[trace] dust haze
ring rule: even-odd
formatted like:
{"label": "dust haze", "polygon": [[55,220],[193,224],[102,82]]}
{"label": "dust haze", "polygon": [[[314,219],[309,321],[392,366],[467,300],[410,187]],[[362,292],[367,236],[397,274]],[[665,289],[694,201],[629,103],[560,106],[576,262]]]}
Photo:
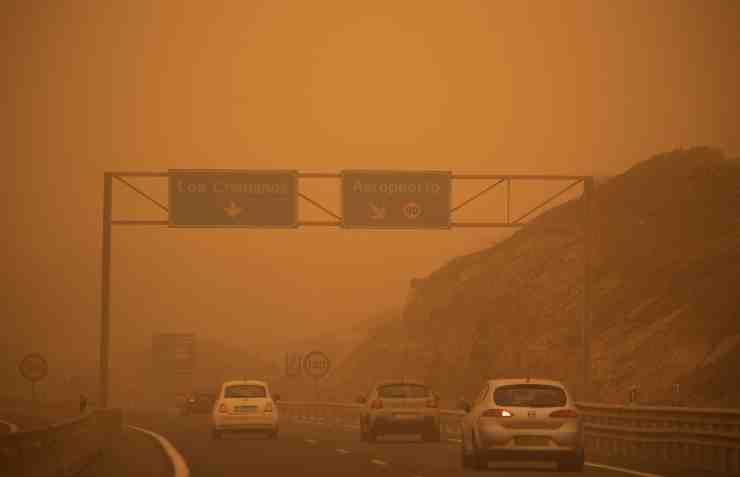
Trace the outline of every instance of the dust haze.
{"label": "dust haze", "polygon": [[[710,144],[738,156],[740,8],[734,1],[535,2],[305,1],[277,2],[7,2],[3,7],[7,88],[3,118],[6,221],[1,374],[9,394],[26,392],[16,368],[18,359],[29,352],[43,352],[51,364],[46,393],[70,381],[96,383],[99,340],[102,183],[103,171],[165,171],[170,168],[339,170],[344,169],[412,169],[502,173],[551,173],[612,176],[655,153],[696,144]],[[508,233],[495,230],[409,231],[356,231],[328,228],[289,230],[174,230],[163,227],[115,227],[113,234],[111,327],[113,387],[134,386],[155,332],[183,332],[278,363],[295,342],[351,325],[402,305],[411,278],[426,276],[456,256],[476,251],[503,239]],[[164,219],[163,212],[117,183],[114,192],[114,218]],[[339,209],[337,181],[319,180],[306,183],[306,192],[332,209]],[[494,195],[463,211],[461,217],[489,219],[502,211]],[[549,191],[535,188],[518,191],[515,216]],[[167,200],[166,183],[145,178],[136,184],[161,200]],[[322,212],[302,201],[301,213],[305,218],[326,219]],[[459,202],[485,183],[453,190],[454,202]]]}

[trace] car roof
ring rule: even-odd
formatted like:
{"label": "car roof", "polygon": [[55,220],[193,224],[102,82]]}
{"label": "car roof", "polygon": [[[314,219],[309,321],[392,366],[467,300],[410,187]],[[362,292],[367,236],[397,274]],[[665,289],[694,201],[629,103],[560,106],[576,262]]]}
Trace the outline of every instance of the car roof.
{"label": "car roof", "polygon": [[267,383],[263,381],[255,380],[234,380],[230,381],[227,381],[223,383],[222,387],[230,386],[235,385],[258,385],[266,387],[268,387]]}
{"label": "car roof", "polygon": [[427,386],[423,381],[410,379],[397,379],[393,380],[385,380],[377,382],[374,387],[379,387],[387,385],[400,384],[411,384],[416,385]]}
{"label": "car roof", "polygon": [[560,387],[566,389],[565,385],[561,382],[556,380],[535,378],[507,378],[505,379],[492,379],[487,381],[488,384],[494,387],[504,386],[505,385],[528,384],[550,385]]}

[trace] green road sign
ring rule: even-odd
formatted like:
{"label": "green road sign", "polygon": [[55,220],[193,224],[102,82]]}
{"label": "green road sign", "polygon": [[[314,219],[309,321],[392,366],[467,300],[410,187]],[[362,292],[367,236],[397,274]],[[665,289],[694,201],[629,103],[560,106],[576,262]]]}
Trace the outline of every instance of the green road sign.
{"label": "green road sign", "polygon": [[342,192],[342,226],[348,228],[450,228],[451,174],[445,171],[373,171],[349,170],[342,172],[341,188]]}
{"label": "green road sign", "polygon": [[152,335],[152,365],[155,370],[163,374],[191,374],[195,368],[196,362],[195,334],[190,333],[165,333]]}
{"label": "green road sign", "polygon": [[297,173],[293,171],[251,171],[169,170],[169,226],[174,227],[256,227],[279,228],[296,227],[298,214],[297,201]]}

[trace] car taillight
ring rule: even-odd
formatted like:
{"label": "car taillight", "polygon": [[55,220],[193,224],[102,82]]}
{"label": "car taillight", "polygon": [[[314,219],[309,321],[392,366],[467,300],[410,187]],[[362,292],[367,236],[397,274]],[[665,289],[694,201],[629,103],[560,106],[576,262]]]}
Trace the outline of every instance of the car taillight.
{"label": "car taillight", "polygon": [[561,410],[553,411],[550,415],[550,417],[557,418],[576,418],[579,416],[577,412],[575,410],[571,409],[559,409]]}
{"label": "car taillight", "polygon": [[437,408],[438,406],[438,401],[434,398],[432,398],[428,400],[426,404],[426,407],[431,408]]}
{"label": "car taillight", "polygon": [[220,413],[227,413],[228,411],[228,409],[225,403],[221,403],[218,409]]}
{"label": "car taillight", "polygon": [[272,412],[273,410],[273,406],[272,402],[267,402],[264,408],[264,412]]}
{"label": "car taillight", "polygon": [[374,409],[379,409],[383,407],[383,404],[381,400],[380,399],[376,399],[371,402],[371,408]]}
{"label": "car taillight", "polygon": [[496,408],[498,409],[489,409],[484,412],[483,413],[481,417],[497,417],[495,418],[504,417],[512,417],[513,413],[505,409],[500,409]]}

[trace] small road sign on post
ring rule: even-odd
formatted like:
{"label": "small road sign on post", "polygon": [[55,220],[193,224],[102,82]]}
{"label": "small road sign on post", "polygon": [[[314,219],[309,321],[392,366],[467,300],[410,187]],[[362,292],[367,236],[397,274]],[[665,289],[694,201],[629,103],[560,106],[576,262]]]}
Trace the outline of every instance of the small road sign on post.
{"label": "small road sign on post", "polygon": [[291,353],[286,353],[285,373],[287,377],[297,377],[301,375],[301,369],[302,361],[303,357],[301,353],[293,352]]}
{"label": "small road sign on post", "polygon": [[315,379],[320,379],[326,376],[330,369],[331,364],[327,355],[319,351],[312,351],[303,357],[303,369],[305,374]]}
{"label": "small road sign on post", "polygon": [[298,218],[297,195],[297,173],[293,171],[223,171],[201,170],[170,170],[168,175],[169,179],[169,227],[211,227],[230,228],[247,227],[286,228],[297,227]]}
{"label": "small road sign on post", "polygon": [[443,171],[376,171],[347,170],[341,172],[342,209],[342,226],[348,228],[443,229],[450,228],[451,190],[451,173]]}
{"label": "small road sign on post", "polygon": [[37,353],[27,354],[20,362],[19,367],[20,373],[28,380],[32,382],[36,382],[41,380],[48,375],[48,364],[44,357]]}
{"label": "small road sign on post", "polygon": [[312,351],[305,355],[303,359],[303,368],[305,375],[313,378],[315,383],[315,399],[319,401],[318,381],[327,375],[331,367],[331,363],[327,355],[319,351]]}
{"label": "small road sign on post", "polygon": [[37,404],[37,399],[35,386],[37,382],[46,377],[48,373],[48,364],[44,357],[36,352],[25,356],[19,363],[19,370],[22,376],[31,382],[32,403]]}

